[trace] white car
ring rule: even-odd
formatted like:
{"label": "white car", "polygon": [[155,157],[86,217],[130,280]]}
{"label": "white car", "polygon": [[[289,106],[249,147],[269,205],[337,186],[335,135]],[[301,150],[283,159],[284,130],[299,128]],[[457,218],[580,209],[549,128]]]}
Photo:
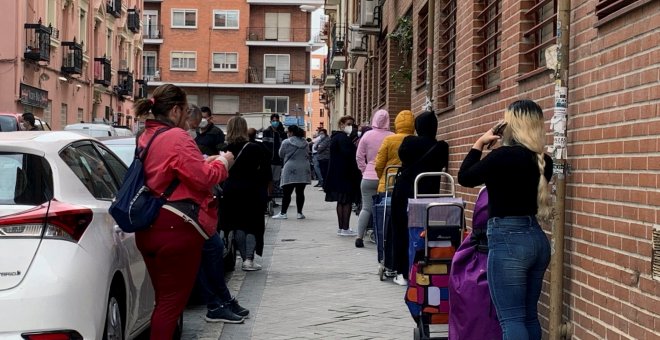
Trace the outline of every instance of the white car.
{"label": "white car", "polygon": [[104,124],[84,123],[78,123],[65,126],[64,130],[67,131],[77,132],[83,134],[93,137],[103,137],[118,136],[116,129],[112,126]]}
{"label": "white car", "polygon": [[150,318],[154,305],[154,292],[142,257],[136,246],[134,235],[123,233],[107,211],[127,168],[120,159],[99,142],[79,134],[68,132],[7,132],[0,135],[0,339],[133,339],[149,327]]}

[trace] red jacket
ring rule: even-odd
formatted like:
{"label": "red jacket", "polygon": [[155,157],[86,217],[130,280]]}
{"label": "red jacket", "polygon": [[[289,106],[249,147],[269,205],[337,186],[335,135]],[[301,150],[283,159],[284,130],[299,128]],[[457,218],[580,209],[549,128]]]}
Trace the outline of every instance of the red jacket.
{"label": "red jacket", "polygon": [[[228,177],[228,172],[223,163],[219,161],[206,163],[196,144],[187,132],[179,128],[172,128],[156,136],[144,162],[144,168],[147,186],[157,193],[163,193],[176,176],[181,182],[170,197],[169,201],[176,201],[188,199],[193,201],[200,205],[199,223],[208,235],[212,235],[216,230],[218,218],[217,213],[217,206],[212,194],[212,187],[216,184],[220,183]],[[145,131],[139,136],[138,145],[143,148],[159,128],[167,127],[163,123],[153,120],[147,120]]]}

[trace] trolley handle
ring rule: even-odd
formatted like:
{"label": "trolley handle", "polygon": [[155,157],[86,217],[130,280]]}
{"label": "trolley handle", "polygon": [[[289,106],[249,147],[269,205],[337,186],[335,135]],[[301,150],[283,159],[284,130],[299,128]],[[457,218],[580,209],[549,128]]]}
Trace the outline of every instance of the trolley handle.
{"label": "trolley handle", "polygon": [[[395,182],[396,177],[398,173],[398,171],[401,167],[401,165],[390,165],[385,168],[384,173],[386,181],[385,182],[385,191],[386,193],[394,188]],[[397,171],[392,171],[395,170]]]}
{"label": "trolley handle", "polygon": [[[455,197],[455,183],[454,179],[451,174],[444,172],[425,172],[420,174],[415,178],[414,187],[414,198],[433,197]],[[442,194],[441,193],[435,194],[419,194],[419,181],[422,179],[429,177],[437,177],[440,179],[447,178],[450,186],[451,194]]]}

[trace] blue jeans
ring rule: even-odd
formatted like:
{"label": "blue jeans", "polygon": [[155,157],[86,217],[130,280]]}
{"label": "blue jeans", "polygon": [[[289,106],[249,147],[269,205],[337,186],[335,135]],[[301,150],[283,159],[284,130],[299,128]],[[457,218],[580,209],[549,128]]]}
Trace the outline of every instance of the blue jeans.
{"label": "blue jeans", "polygon": [[217,308],[221,305],[232,300],[232,296],[227,287],[224,279],[223,256],[223,252],[224,244],[218,233],[216,233],[205,241],[203,246],[201,266],[198,275],[198,280],[202,295],[207,303],[207,308],[212,310]]}
{"label": "blue jeans", "polygon": [[529,216],[494,218],[489,219],[487,232],[489,249],[488,258],[488,281],[491,297],[495,306],[503,334],[503,340],[540,340],[542,335],[537,310],[537,305],[542,288],[543,277],[550,261],[550,244],[545,234],[539,225],[535,217]]}
{"label": "blue jeans", "polygon": [[321,186],[323,185],[323,173],[322,175],[320,164],[318,160],[317,154],[314,154],[313,157],[313,166],[316,177],[318,181]]}

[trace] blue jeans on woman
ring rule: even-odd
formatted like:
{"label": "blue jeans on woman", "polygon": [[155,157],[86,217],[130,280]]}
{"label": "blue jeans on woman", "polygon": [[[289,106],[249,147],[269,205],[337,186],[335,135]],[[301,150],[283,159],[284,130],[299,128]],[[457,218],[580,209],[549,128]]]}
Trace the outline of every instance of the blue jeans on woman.
{"label": "blue jeans on woman", "polygon": [[211,310],[215,309],[232,300],[233,298],[226,285],[224,277],[223,259],[224,243],[217,232],[204,242],[202,253],[202,259],[198,277],[199,286],[202,294],[207,304],[207,308]]}
{"label": "blue jeans on woman", "polygon": [[547,237],[534,216],[499,217],[489,219],[487,232],[489,249],[488,258],[488,281],[491,298],[495,306],[503,334],[503,340],[540,340],[542,334],[538,318],[537,305],[541,293],[544,274],[550,262],[550,244]]}

